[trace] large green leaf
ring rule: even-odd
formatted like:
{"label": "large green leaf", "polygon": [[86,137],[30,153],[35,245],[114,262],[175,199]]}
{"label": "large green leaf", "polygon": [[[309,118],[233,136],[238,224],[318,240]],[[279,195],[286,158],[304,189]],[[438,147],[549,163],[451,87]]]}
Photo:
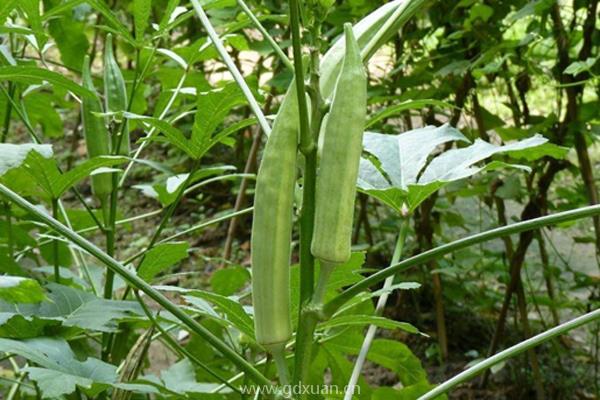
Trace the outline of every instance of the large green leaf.
{"label": "large green leaf", "polygon": [[[0,313],[3,313],[5,323],[27,322],[33,326],[41,327],[42,321],[46,321],[48,326],[55,325],[54,321],[59,321],[64,327],[76,327],[82,329],[106,332],[116,332],[119,322],[134,318],[138,319],[145,315],[138,302],[101,299],[89,293],[65,286],[52,283],[45,286],[48,291],[47,300],[33,304],[11,304],[0,301]],[[12,321],[11,318],[17,315],[23,316],[22,320]]]}
{"label": "large green leaf", "polygon": [[368,155],[361,159],[358,183],[359,189],[377,198],[398,211],[405,205],[412,211],[431,194],[451,182],[470,177],[480,172],[505,167],[528,168],[496,161],[483,165],[478,164],[494,155],[503,154],[515,158],[522,158],[525,151],[529,152],[529,157],[557,154],[553,149],[543,148],[547,143],[547,139],[539,135],[505,145],[494,145],[478,139],[470,146],[446,151],[429,161],[431,155],[440,145],[454,141],[469,141],[457,130],[447,125],[437,127],[430,126],[413,130],[399,135],[388,135],[370,132],[365,133],[363,142],[364,150]]}

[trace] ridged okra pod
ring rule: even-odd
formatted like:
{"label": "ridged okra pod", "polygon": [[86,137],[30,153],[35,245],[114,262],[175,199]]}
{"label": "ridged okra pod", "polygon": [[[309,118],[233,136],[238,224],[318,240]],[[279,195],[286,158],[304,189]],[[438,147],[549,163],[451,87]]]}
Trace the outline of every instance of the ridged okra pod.
{"label": "ridged okra pod", "polygon": [[323,131],[323,147],[317,175],[315,220],[311,251],[315,257],[328,264],[340,264],[349,260],[351,253],[351,238],[357,177],[362,148],[362,138],[365,125],[367,101],[367,78],[360,54],[360,50],[355,38],[350,24],[344,25],[346,48],[342,66],[336,84],[329,114],[326,119]]}
{"label": "ridged okra pod", "polygon": [[267,141],[258,173],[254,201],[254,210],[251,246],[252,274],[252,293],[254,312],[255,330],[257,342],[273,353],[280,352],[287,341],[291,338],[292,332],[290,310],[290,284],[289,280],[294,198],[298,141],[298,130],[299,122],[296,97],[294,85],[291,85],[277,115],[270,135]]}
{"label": "ridged okra pod", "polygon": [[[82,97],[81,107],[82,125],[88,156],[91,158],[99,156],[103,156],[110,155],[109,135],[106,123],[105,118],[100,115],[103,111],[101,103],[96,91],[91,77],[89,56],[85,56],[82,71],[82,86],[93,92],[97,96],[91,97]],[[94,194],[100,201],[104,205],[110,195],[112,188],[112,180],[110,174],[100,174],[92,175],[91,180],[92,190]]]}
{"label": "ridged okra pod", "polygon": [[[108,33],[106,37],[104,52],[104,86],[105,106],[106,112],[122,112],[127,111],[128,105],[128,100],[125,82],[122,73],[114,55],[113,48],[112,34]],[[118,154],[125,155],[129,155],[130,149],[129,129],[127,120],[123,120],[124,126],[119,127],[119,134],[122,130],[123,137],[121,139]],[[113,141],[114,144],[119,143],[117,136]]]}

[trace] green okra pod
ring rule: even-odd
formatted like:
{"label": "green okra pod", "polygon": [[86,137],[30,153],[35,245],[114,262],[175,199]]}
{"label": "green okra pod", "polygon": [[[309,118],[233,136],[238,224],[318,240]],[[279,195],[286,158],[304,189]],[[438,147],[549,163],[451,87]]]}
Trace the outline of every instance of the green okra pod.
{"label": "green okra pod", "polygon": [[339,264],[347,261],[351,254],[351,238],[357,177],[362,148],[362,139],[366,118],[367,96],[367,78],[360,54],[360,49],[355,38],[350,24],[346,24],[344,28],[345,34],[345,52],[342,66],[336,84],[330,110],[322,130],[323,144],[316,185],[316,201],[315,220],[311,251],[315,257],[326,263]]}

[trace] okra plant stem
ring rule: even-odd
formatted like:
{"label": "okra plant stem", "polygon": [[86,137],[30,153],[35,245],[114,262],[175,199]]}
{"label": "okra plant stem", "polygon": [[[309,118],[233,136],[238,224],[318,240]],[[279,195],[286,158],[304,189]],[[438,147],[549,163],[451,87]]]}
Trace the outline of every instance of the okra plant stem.
{"label": "okra plant stem", "polygon": [[[59,255],[59,240],[55,239],[52,246],[53,250],[53,254],[54,276],[55,282],[60,283],[60,267],[59,262],[60,264]],[[53,218],[58,219],[58,199],[52,199],[51,203],[52,205],[52,214]]]}
{"label": "okra plant stem", "polygon": [[600,205],[593,205],[532,219],[496,228],[473,235],[442,245],[399,262],[371,275],[345,290],[337,296],[325,304],[322,315],[326,318],[330,317],[347,302],[370,287],[398,273],[414,266],[423,264],[431,260],[470,246],[506,236],[564,222],[600,215]]}
{"label": "okra plant stem", "polygon": [[[350,379],[346,387],[344,400],[351,400],[354,390],[359,378],[369,350],[377,330],[377,325],[370,325],[365,336],[360,351],[356,360],[354,366]],[[398,263],[402,255],[407,236],[409,225],[409,221],[408,216],[403,216],[400,229],[390,265]],[[385,291],[379,298],[376,307],[375,314],[379,316],[383,313],[386,304],[390,293]],[[383,288],[389,290],[393,284],[394,276],[390,276],[385,281]]]}

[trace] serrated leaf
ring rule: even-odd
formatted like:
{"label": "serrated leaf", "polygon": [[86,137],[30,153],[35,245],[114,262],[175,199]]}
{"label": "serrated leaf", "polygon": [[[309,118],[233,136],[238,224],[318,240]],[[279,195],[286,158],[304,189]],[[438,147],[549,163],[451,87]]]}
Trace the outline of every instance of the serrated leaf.
{"label": "serrated leaf", "polygon": [[84,361],[79,361],[67,342],[61,338],[41,337],[43,338],[28,339],[20,341],[9,339],[0,339],[0,351],[20,355],[40,367],[28,367],[30,378],[39,382],[45,398],[55,397],[56,393],[60,395],[72,393],[78,385],[85,389],[89,389],[95,394],[117,381],[116,367],[94,358],[89,358]]}
{"label": "serrated leaf", "polygon": [[103,15],[104,18],[108,21],[112,28],[117,30],[121,38],[127,40],[131,45],[136,44],[135,43],[127,27],[121,23],[108,6],[104,0],[85,0],[90,6]]}
{"label": "serrated leaf", "polygon": [[[214,305],[224,314],[225,318],[220,317],[227,324],[231,324],[250,338],[254,338],[254,328],[253,321],[237,298],[228,297],[205,291],[196,289],[188,289],[171,286],[154,286],[157,290],[169,291],[183,294],[186,301],[193,305],[198,305],[200,310],[204,313],[209,315],[214,318],[219,317],[204,305],[204,302],[208,302]],[[196,301],[201,300],[201,305]]]}
{"label": "serrated leaf", "polygon": [[204,143],[208,141],[218,126],[222,124],[232,108],[240,105],[245,104],[245,98],[241,90],[237,84],[233,82],[220,88],[211,90],[207,92],[198,92],[197,109],[193,127],[191,140],[196,146],[205,147]]}
{"label": "serrated leaf", "polygon": [[134,0],[134,17],[135,33],[135,37],[138,42],[142,42],[144,37],[144,33],[149,25],[149,21],[151,13],[151,0]]}
{"label": "serrated leaf", "polygon": [[6,322],[10,322],[11,315],[21,315],[28,321],[32,322],[34,317],[40,320],[53,321],[59,321],[63,326],[76,327],[83,329],[110,332],[117,331],[118,321],[134,318],[139,318],[145,315],[138,302],[130,301],[123,301],[102,299],[84,291],[53,283],[46,286],[48,291],[47,300],[34,304],[28,304],[24,303],[12,304],[5,302],[0,302],[0,312],[5,314]]}
{"label": "serrated leaf", "polygon": [[129,319],[138,318],[145,315],[139,303],[132,301],[125,301],[101,299],[94,299],[94,300],[84,303],[70,314],[63,319],[63,326],[77,327],[88,330],[104,332],[116,332],[118,329],[118,322]]}
{"label": "serrated leaf", "polygon": [[157,275],[184,259],[188,257],[189,244],[186,242],[174,242],[170,243],[165,243],[157,245],[146,254],[142,263],[138,271],[138,275],[143,279],[149,282]]}
{"label": "serrated leaf", "polygon": [[239,301],[239,300],[205,291],[195,290],[190,292],[186,298],[189,299],[189,296],[199,297],[215,305],[226,317],[229,322],[250,338],[254,338],[254,327],[252,318],[248,315]]}

